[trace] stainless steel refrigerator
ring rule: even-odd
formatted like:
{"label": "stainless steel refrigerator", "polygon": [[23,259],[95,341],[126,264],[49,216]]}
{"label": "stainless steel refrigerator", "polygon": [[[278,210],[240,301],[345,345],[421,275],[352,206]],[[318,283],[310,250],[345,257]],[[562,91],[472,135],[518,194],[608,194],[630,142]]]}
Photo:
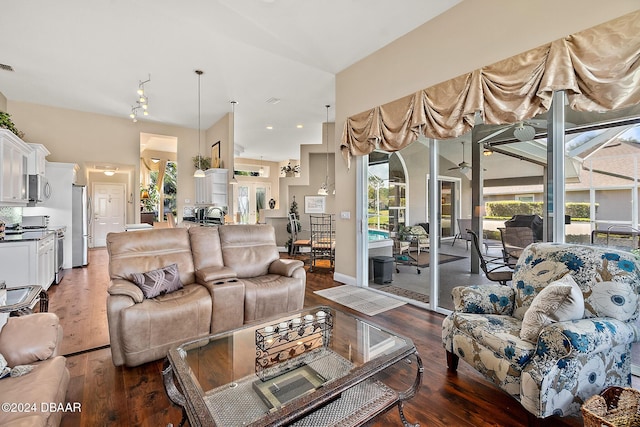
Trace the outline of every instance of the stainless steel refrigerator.
{"label": "stainless steel refrigerator", "polygon": [[72,267],[82,267],[88,265],[88,250],[89,206],[89,199],[87,195],[87,191],[86,186],[73,184],[72,187],[72,228],[71,232],[72,246]]}

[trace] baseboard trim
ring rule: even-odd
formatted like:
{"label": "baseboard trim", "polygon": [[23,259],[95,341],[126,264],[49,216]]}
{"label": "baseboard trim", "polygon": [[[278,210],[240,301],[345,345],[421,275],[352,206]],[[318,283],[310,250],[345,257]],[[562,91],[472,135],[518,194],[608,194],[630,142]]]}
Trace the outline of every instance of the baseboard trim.
{"label": "baseboard trim", "polygon": [[333,280],[344,284],[349,285],[357,286],[357,282],[355,277],[346,275],[340,273],[334,272],[333,276]]}

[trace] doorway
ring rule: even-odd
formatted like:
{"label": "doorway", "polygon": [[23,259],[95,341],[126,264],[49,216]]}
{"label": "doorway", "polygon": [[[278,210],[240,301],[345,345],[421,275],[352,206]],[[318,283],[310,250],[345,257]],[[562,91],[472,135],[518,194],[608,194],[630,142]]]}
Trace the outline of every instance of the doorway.
{"label": "doorway", "polygon": [[[455,236],[456,232],[456,223],[461,211],[460,200],[461,179],[450,177],[440,176],[438,179],[438,192],[436,200],[439,200],[438,213],[440,228],[439,236],[445,240],[449,240]],[[428,192],[429,186],[429,175],[427,175],[427,192],[425,196],[426,202],[427,216],[428,218],[429,207],[428,205],[430,200]],[[429,224],[438,223],[429,219]]]}
{"label": "doorway", "polygon": [[245,181],[237,185],[236,216],[236,222],[243,224],[254,224],[262,222],[263,218],[260,217],[260,212],[267,207],[267,202],[271,197],[271,188],[270,184],[262,182],[257,182]]}
{"label": "doorway", "polygon": [[125,230],[125,184],[118,183],[114,184],[106,183],[93,183],[92,194],[93,192],[93,218],[91,218],[93,242],[93,247],[102,247],[106,246],[106,235],[111,232],[121,232]]}

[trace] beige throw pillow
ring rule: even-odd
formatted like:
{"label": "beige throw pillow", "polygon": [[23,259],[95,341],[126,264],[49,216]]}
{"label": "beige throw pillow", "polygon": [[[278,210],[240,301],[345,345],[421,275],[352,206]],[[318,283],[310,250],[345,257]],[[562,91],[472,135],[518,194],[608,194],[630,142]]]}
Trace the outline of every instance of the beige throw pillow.
{"label": "beige throw pillow", "polygon": [[560,279],[551,283],[536,295],[531,305],[526,311],[522,323],[520,338],[530,342],[535,343],[542,328],[554,322],[582,319],[584,312],[584,297],[579,287],[571,275],[566,275]]}

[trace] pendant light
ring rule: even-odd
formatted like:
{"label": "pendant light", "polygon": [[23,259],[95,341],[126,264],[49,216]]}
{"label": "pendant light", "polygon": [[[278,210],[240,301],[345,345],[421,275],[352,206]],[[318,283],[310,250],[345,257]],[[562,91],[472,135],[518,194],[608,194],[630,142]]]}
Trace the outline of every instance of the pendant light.
{"label": "pendant light", "polygon": [[326,171],[325,180],[320,187],[317,193],[319,195],[324,195],[324,196],[328,195],[329,179],[329,152],[328,143],[329,145],[328,137],[328,133],[329,111],[330,105],[326,105],[326,118],[327,116],[326,124],[326,128],[324,133],[326,134],[325,143],[326,141]]}
{"label": "pendant light", "polygon": [[204,72],[201,70],[195,70],[195,72],[198,76],[198,167],[193,176],[196,178],[204,178],[205,174],[201,167],[201,161],[202,157],[200,153],[201,147],[201,141],[200,143],[201,137],[201,90],[200,86],[201,76]]}
{"label": "pendant light", "polygon": [[[235,152],[235,106],[237,103],[237,101],[230,101],[232,107],[233,123],[232,129],[233,131],[233,141],[231,141],[231,146],[233,146]],[[238,181],[235,176],[235,168],[234,166],[234,171],[232,171],[232,178],[229,183],[232,185],[237,185]]]}

